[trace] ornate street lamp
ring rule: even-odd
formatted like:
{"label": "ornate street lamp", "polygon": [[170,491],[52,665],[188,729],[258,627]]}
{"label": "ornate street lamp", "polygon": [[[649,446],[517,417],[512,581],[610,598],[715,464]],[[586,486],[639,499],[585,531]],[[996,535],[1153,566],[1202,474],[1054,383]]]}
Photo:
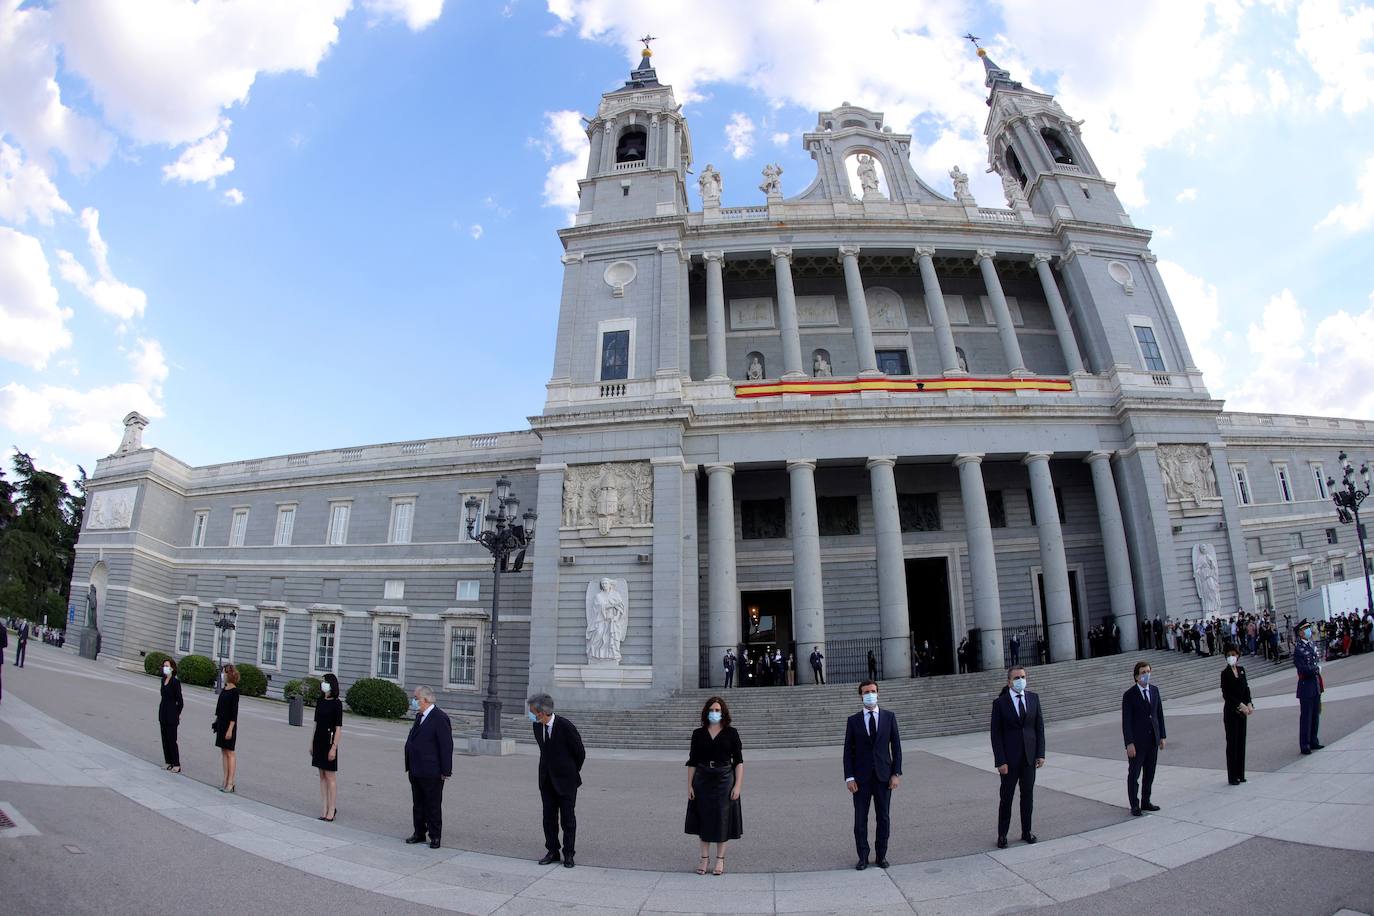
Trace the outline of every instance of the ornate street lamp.
{"label": "ornate street lamp", "polygon": [[1362,462],[1358,472],[1363,482],[1363,489],[1358,488],[1354,479],[1355,469],[1343,450],[1339,455],[1343,476],[1340,485],[1329,475],[1327,481],[1332,500],[1336,507],[1339,521],[1344,524],[1354,523],[1360,550],[1361,573],[1366,584],[1367,608],[1374,613],[1374,589],[1371,585],[1368,563],[1366,556],[1366,544],[1364,527],[1360,520],[1360,505],[1371,493],[1371,472],[1367,462]]}
{"label": "ornate street lamp", "polygon": [[493,555],[493,581],[491,619],[489,629],[488,680],[486,697],[483,702],[484,716],[482,738],[486,740],[500,740],[502,736],[500,719],[501,705],[497,689],[498,625],[501,575],[507,571],[508,558],[515,553],[512,571],[519,572],[523,564],[525,550],[533,542],[537,515],[532,509],[518,517],[520,502],[511,492],[511,481],[503,476],[496,481],[495,507],[486,513],[478,531],[480,500],[470,496],[465,503],[467,533],[469,538],[485,547]]}
{"label": "ornate street lamp", "polygon": [[226,643],[230,638],[228,634],[236,629],[236,623],[237,611],[232,607],[223,612],[217,605],[213,610],[214,626],[220,630],[220,634],[216,639],[217,654],[219,661],[216,674],[215,689],[216,694],[221,691],[223,682],[223,670],[225,662],[224,648]]}

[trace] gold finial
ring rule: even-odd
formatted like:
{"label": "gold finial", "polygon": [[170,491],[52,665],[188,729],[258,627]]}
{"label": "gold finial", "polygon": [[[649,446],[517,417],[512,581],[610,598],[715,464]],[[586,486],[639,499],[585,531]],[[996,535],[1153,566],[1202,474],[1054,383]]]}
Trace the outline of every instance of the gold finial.
{"label": "gold finial", "polygon": [[980,37],[974,35],[970,32],[963,37],[974,45],[977,51],[977,55],[981,58],[986,56],[986,51],[977,43],[980,41]]}
{"label": "gold finial", "polygon": [[657,38],[646,32],[646,35],[639,40],[644,43],[644,47],[641,52],[642,57],[647,58],[652,56],[652,52],[650,48],[650,43]]}

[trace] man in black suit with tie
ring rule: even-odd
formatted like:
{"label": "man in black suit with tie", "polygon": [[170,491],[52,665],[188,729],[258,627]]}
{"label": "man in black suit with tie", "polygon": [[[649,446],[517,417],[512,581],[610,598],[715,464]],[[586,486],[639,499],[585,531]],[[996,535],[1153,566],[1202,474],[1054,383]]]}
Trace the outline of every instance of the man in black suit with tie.
{"label": "man in black suit with tie", "polygon": [[[1134,667],[1135,684],[1124,693],[1122,704],[1122,729],[1128,761],[1128,797],[1132,815],[1141,816],[1143,811],[1159,811],[1160,807],[1151,803],[1151,794],[1159,750],[1165,749],[1166,733],[1162,702],[1158,689],[1151,684],[1151,665],[1145,661],[1138,661]],[[1137,784],[1143,773],[1143,781],[1137,797]]]}
{"label": "man in black suit with tie", "polygon": [[901,746],[895,713],[878,708],[878,684],[872,680],[864,680],[858,687],[864,708],[848,718],[844,744],[843,763],[845,780],[854,802],[854,833],[858,858],[856,870],[867,869],[869,855],[868,832],[868,816],[871,801],[876,810],[875,865],[886,870],[889,864],[886,857],[890,831],[889,809],[892,790],[899,786],[902,770]]}
{"label": "man in black suit with tie", "polygon": [[544,865],[560,862],[559,825],[561,820],[563,836],[561,860],[565,868],[574,868],[576,829],[575,805],[578,788],[581,784],[580,773],[586,755],[580,733],[566,717],[554,715],[554,700],[547,694],[539,693],[527,699],[527,714],[533,724],[533,732],[540,751],[538,781],[543,807],[543,825],[547,853],[538,863]]}
{"label": "man in black suit with tie", "polygon": [[1026,689],[1026,668],[1014,664],[1008,671],[1008,684],[992,705],[990,734],[995,766],[1001,778],[998,818],[997,845],[998,849],[1007,848],[1007,835],[1010,824],[1012,799],[1019,785],[1020,799],[1021,839],[1031,845],[1038,840],[1032,831],[1033,795],[1036,770],[1045,764],[1045,738],[1043,717],[1038,695]]}
{"label": "man in black suit with tie", "polygon": [[441,844],[443,782],[452,776],[453,739],[449,717],[434,704],[434,693],[429,687],[415,688],[413,696],[417,713],[405,744],[405,764],[412,790],[413,814],[413,833],[405,842],[412,844],[424,842],[428,833],[429,847],[437,850]]}

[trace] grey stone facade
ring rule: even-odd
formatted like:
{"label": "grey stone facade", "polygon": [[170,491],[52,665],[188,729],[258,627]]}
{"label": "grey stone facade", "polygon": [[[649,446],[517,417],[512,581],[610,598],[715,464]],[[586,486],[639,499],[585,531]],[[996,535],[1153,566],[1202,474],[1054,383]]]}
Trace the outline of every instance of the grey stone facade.
{"label": "grey stone facade", "polygon": [[[73,603],[96,585],[105,650],[132,665],[147,650],[215,653],[214,608],[239,613],[232,658],[257,663],[277,645],[273,685],[329,666],[345,682],[380,673],[407,685],[434,684],[450,707],[477,709],[485,685],[492,572],[487,552],[462,537],[462,500],[490,497],[501,474],[539,515],[538,537],[522,572],[502,577],[499,684],[507,701],[544,688],[571,706],[633,704],[720,679],[723,649],[748,643],[795,645],[800,675],[813,645],[831,655],[875,649],[886,677],[910,676],[911,641],[931,639],[939,667],[953,668],[955,644],[972,629],[984,666],[1001,665],[1011,633],[1044,638],[1055,661],[1083,654],[1087,628],[1115,618],[1129,650],[1140,618],[1199,618],[1205,611],[1196,576],[1215,579],[1218,610],[1295,606],[1296,590],[1360,572],[1353,531],[1337,524],[1316,472],[1336,474],[1336,452],[1374,452],[1374,431],[1366,421],[1226,413],[1203,385],[1147,243],[1093,163],[1075,124],[1049,96],[1026,90],[987,60],[989,164],[1007,177],[1009,209],[980,207],[957,177],[954,200],[934,192],[909,166],[910,136],[893,133],[880,114],[848,105],[822,114],[803,142],[818,166],[815,181],[793,197],[768,192],[760,205],[726,208],[705,181],[702,210],[689,208],[690,131],[670,90],[644,62],[623,88],[606,94],[587,126],[592,150],[575,225],[561,232],[565,272],[547,404],[529,431],[371,446],[193,468],[139,442],[99,462],[90,487],[116,509],[88,522],[78,545]],[[590,596],[602,578],[624,583],[619,659],[589,659]],[[846,159],[871,156],[888,192],[849,188]]]}

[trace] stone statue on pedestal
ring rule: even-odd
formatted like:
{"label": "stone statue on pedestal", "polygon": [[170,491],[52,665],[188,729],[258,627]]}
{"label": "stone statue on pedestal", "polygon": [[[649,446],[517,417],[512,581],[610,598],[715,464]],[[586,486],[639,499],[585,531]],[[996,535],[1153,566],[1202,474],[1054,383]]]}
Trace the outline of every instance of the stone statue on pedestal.
{"label": "stone statue on pedestal", "polygon": [[857,158],[857,172],[863,196],[866,200],[872,197],[881,197],[878,176],[874,158],[867,154],[860,154]]}
{"label": "stone statue on pedestal", "polygon": [[964,203],[968,203],[974,200],[969,188],[969,177],[956,165],[948,172],[952,180],[956,199]]}
{"label": "stone statue on pedestal", "polygon": [[768,197],[781,197],[781,191],[780,177],[783,172],[782,167],[776,164],[768,164],[762,170],[763,180],[759,187]]}
{"label": "stone statue on pedestal", "polygon": [[1220,612],[1219,565],[1213,544],[1208,543],[1195,544],[1192,550],[1192,566],[1195,587],[1201,604],[1203,617],[1211,617]]}
{"label": "stone statue on pedestal", "polygon": [[815,354],[813,361],[813,377],[824,378],[832,377],[833,373],[831,365],[826,359],[824,355],[819,352]]}
{"label": "stone statue on pedestal", "polygon": [[707,207],[719,205],[722,192],[722,180],[719,172],[708,163],[699,178],[698,182],[703,204]]}
{"label": "stone statue on pedestal", "polygon": [[628,608],[624,590],[626,586],[625,581],[604,577],[588,584],[586,606],[587,629],[586,634],[587,657],[590,664],[617,665],[621,662],[621,646],[628,630]]}

